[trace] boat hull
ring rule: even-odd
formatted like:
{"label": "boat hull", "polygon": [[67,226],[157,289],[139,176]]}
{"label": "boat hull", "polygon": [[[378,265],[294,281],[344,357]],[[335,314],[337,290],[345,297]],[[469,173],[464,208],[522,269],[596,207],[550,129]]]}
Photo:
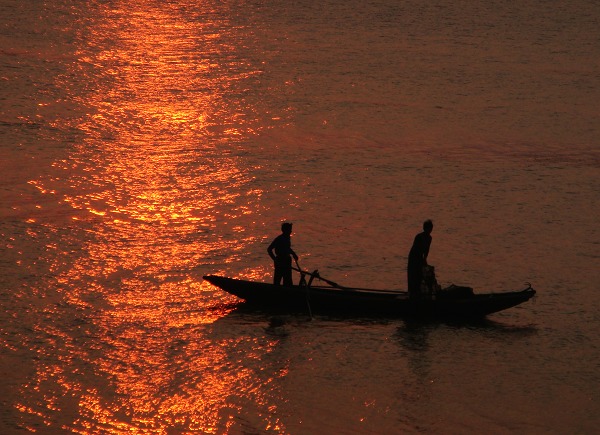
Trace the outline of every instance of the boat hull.
{"label": "boat hull", "polygon": [[359,316],[416,317],[481,317],[516,306],[530,299],[535,295],[535,291],[530,287],[522,291],[512,292],[447,296],[417,301],[410,300],[406,292],[353,288],[341,288],[316,286],[308,288],[299,286],[278,286],[266,283],[242,280],[212,275],[207,275],[204,279],[219,288],[244,300],[249,306],[281,312],[311,312],[317,314],[337,314]]}

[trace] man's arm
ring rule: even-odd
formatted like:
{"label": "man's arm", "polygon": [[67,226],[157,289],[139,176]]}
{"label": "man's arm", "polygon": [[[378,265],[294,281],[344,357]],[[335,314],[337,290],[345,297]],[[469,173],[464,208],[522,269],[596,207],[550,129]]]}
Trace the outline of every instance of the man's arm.
{"label": "man's arm", "polygon": [[273,252],[275,245],[275,239],[269,246],[267,249],[267,251],[269,255],[272,259],[274,262],[276,259],[276,258]]}
{"label": "man's arm", "polygon": [[431,238],[427,238],[425,242],[424,250],[423,255],[424,264],[427,265],[427,259],[430,248],[430,247],[432,240]]}

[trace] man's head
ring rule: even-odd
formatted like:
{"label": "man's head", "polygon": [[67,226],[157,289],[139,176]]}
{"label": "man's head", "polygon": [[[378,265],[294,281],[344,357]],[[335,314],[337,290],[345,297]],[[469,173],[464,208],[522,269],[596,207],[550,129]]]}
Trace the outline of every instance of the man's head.
{"label": "man's head", "polygon": [[432,232],[433,228],[433,223],[432,221],[428,219],[423,224],[423,229],[426,233],[430,234]]}
{"label": "man's head", "polygon": [[293,223],[285,222],[281,225],[281,229],[284,234],[291,234],[292,232],[292,224]]}

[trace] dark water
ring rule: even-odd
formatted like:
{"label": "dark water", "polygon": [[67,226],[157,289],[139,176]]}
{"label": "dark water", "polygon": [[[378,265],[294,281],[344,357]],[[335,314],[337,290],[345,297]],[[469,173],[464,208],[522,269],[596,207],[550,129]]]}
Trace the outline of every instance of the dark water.
{"label": "dark water", "polygon": [[[355,433],[595,433],[599,422],[599,191],[600,9],[593,1],[296,1],[35,1],[1,0],[0,5],[0,369],[0,433],[158,434]],[[294,222],[293,244],[302,265],[342,284],[381,288],[404,288],[407,250],[425,218],[435,221],[431,259],[442,283],[469,284],[478,292],[520,289],[527,280],[538,290],[537,299],[476,324],[414,324],[396,320],[285,316],[283,326],[271,327],[269,315],[238,311],[236,299],[202,281],[202,274],[215,273],[269,281],[272,268],[265,249],[284,219]]]}

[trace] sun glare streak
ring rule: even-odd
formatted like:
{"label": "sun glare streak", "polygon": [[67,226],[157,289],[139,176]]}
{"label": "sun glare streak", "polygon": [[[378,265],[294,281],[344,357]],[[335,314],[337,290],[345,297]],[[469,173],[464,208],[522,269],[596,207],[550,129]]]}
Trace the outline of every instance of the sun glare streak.
{"label": "sun glare streak", "polygon": [[[94,19],[80,35],[79,62],[73,66],[73,74],[81,77],[72,93],[79,104],[87,108],[87,115],[73,126],[84,134],[71,158],[56,161],[53,166],[64,172],[71,190],[61,193],[36,180],[30,181],[43,195],[54,195],[74,212],[69,220],[88,242],[65,257],[52,247],[55,257],[50,267],[57,287],[64,291],[64,302],[49,312],[50,316],[74,306],[81,316],[75,334],[57,329],[47,332],[41,322],[36,328],[66,352],[57,356],[41,354],[35,381],[29,387],[32,403],[20,403],[17,409],[50,427],[53,415],[65,408],[79,410],[62,429],[81,434],[164,433],[168,431],[215,433],[227,433],[244,406],[235,398],[245,391],[246,398],[268,410],[276,406],[263,389],[272,379],[257,379],[255,372],[241,367],[216,372],[214,368],[240,364],[236,356],[247,343],[244,337],[233,338],[211,335],[211,328],[231,310],[231,299],[202,282],[197,264],[222,265],[236,260],[248,246],[260,242],[246,231],[246,226],[255,224],[262,191],[252,186],[253,178],[231,151],[237,142],[262,129],[249,107],[238,97],[243,81],[261,73],[236,53],[237,47],[223,40],[235,40],[235,27],[210,20],[211,15],[187,19],[171,4],[127,3],[124,8],[95,5]],[[281,428],[266,412],[261,418],[265,428]],[[271,346],[257,346],[257,359],[272,351]],[[266,270],[249,270],[247,275],[265,276]],[[65,401],[78,401],[75,407],[66,406]],[[220,225],[230,229],[226,232],[216,231]]]}

